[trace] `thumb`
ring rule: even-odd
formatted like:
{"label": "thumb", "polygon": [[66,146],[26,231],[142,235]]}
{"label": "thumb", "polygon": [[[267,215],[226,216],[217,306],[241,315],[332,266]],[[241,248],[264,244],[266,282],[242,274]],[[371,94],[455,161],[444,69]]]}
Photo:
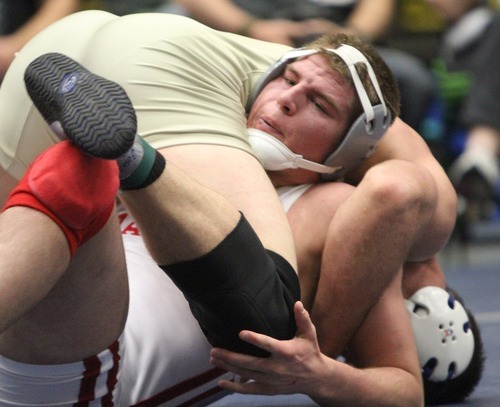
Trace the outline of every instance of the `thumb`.
{"label": "thumb", "polygon": [[297,328],[297,336],[308,337],[312,336],[316,339],[316,330],[308,312],[304,307],[303,302],[297,301],[294,306],[294,311]]}

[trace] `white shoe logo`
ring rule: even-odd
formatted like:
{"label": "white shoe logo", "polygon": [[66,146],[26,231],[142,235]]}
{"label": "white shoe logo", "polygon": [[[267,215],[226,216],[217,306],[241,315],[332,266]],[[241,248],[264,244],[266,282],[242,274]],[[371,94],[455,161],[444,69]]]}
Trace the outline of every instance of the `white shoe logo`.
{"label": "white shoe logo", "polygon": [[78,82],[79,76],[77,73],[73,73],[66,75],[62,82],[61,87],[61,93],[67,93],[72,91]]}

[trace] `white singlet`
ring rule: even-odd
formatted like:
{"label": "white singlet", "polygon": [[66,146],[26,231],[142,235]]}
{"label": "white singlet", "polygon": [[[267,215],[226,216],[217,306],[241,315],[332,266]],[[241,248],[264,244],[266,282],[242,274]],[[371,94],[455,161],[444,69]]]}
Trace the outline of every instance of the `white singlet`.
{"label": "white singlet", "polygon": [[216,384],[222,377],[233,379],[233,375],[216,368],[209,363],[209,351],[211,347],[193,316],[183,295],[151,258],[146,248],[132,217],[122,209],[119,214],[128,268],[130,295],[129,313],[125,329],[119,340],[98,355],[77,363],[58,365],[33,365],[16,362],[0,356],[0,406],[90,406],[151,407],[155,406],[206,405],[227,394]]}

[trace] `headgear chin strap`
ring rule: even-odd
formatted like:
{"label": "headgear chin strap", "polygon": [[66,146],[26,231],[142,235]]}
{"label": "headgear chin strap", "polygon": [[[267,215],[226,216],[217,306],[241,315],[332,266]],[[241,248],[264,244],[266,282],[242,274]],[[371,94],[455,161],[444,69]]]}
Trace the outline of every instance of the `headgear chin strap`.
{"label": "headgear chin strap", "polygon": [[[373,69],[364,55],[358,50],[352,46],[343,44],[336,49],[325,49],[340,57],[348,67],[364,112],[355,120],[338,148],[325,160],[324,165],[318,164],[307,169],[321,173],[323,180],[330,181],[341,178],[346,173],[355,168],[373,153],[380,140],[387,130],[391,122],[391,115],[387,108]],[[248,102],[247,107],[248,112],[259,94],[268,83],[281,75],[288,64],[300,58],[320,52],[314,49],[296,49],[288,52],[279,59],[261,78]],[[378,105],[372,105],[355,67],[358,62],[365,65],[370,79],[380,101]],[[297,161],[298,155],[287,149],[289,153],[283,154],[282,168],[304,168],[304,162],[313,163],[302,158]],[[277,169],[277,155],[273,155],[273,166]],[[260,152],[256,150],[256,154],[263,162],[265,168],[269,170],[260,156]],[[256,137],[255,142],[261,144],[262,136],[258,141]],[[334,169],[326,171],[325,166]],[[290,152],[295,157],[291,158]]]}
{"label": "headgear chin strap", "polygon": [[257,129],[249,128],[247,131],[250,144],[254,152],[257,156],[266,170],[277,171],[288,169],[294,169],[301,168],[324,174],[331,174],[342,167],[330,167],[304,159],[302,155],[296,154],[280,141],[276,138],[264,132]]}
{"label": "headgear chin strap", "polygon": [[422,374],[425,379],[435,382],[440,382],[452,379],[464,372],[472,359],[475,345],[473,333],[471,330],[468,316],[463,306],[448,292],[438,287],[428,286],[418,290],[410,299],[405,301],[409,315],[417,347],[420,365],[422,369]]}

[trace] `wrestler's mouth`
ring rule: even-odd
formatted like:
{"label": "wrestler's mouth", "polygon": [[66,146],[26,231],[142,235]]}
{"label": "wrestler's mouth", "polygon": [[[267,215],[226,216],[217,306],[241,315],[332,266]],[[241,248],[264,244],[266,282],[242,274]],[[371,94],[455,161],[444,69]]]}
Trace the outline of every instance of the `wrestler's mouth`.
{"label": "wrestler's mouth", "polygon": [[256,127],[257,129],[265,132],[279,139],[283,137],[283,133],[277,125],[272,119],[268,118],[261,118],[258,122]]}

